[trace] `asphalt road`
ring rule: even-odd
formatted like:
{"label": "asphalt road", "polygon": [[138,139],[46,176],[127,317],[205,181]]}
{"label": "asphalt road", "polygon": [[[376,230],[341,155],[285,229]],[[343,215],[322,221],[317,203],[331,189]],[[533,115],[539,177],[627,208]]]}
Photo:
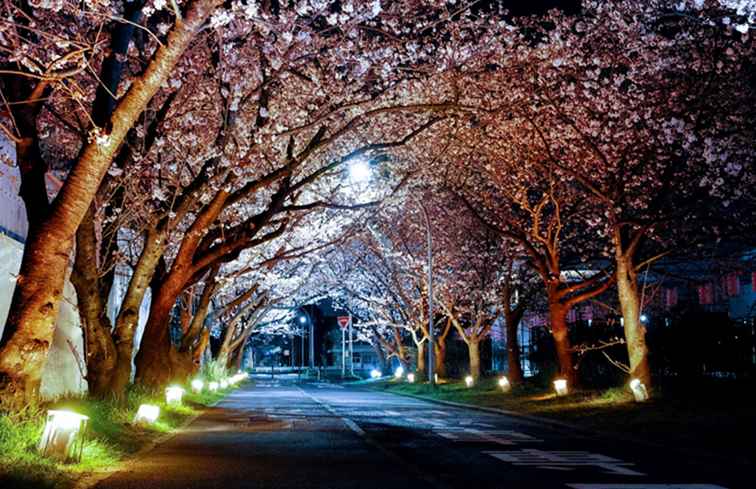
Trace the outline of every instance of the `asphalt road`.
{"label": "asphalt road", "polygon": [[385,393],[353,389],[325,383],[298,384],[281,380],[260,380],[229,395],[222,403],[171,439],[95,486],[100,489],[153,488],[222,488],[425,489],[518,489],[560,488],[585,489],[707,489],[756,487],[751,467],[728,464],[713,458],[681,455],[675,450],[578,435],[568,430],[514,417],[446,406]]}

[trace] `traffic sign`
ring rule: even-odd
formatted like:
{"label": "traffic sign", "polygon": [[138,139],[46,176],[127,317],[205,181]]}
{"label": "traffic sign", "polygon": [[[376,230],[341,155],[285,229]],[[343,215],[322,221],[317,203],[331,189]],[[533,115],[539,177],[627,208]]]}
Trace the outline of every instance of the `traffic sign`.
{"label": "traffic sign", "polygon": [[342,330],[346,330],[349,325],[351,318],[350,316],[337,316],[337,321]]}

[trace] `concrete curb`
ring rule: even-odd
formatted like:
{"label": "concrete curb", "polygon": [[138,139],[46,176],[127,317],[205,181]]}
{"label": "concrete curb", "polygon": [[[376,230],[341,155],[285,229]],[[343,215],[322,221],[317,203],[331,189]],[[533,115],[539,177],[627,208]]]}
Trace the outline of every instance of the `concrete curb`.
{"label": "concrete curb", "polygon": [[[138,450],[109,469],[88,474],[75,482],[72,489],[89,489],[119,472],[126,470],[132,465],[139,461],[142,457],[160,445],[169,441],[178,435],[198,418],[204,414],[204,412],[200,412],[188,418],[179,426],[172,431],[164,434],[148,442]],[[227,395],[204,407],[209,408],[214,407],[221,402],[226,399]]]}

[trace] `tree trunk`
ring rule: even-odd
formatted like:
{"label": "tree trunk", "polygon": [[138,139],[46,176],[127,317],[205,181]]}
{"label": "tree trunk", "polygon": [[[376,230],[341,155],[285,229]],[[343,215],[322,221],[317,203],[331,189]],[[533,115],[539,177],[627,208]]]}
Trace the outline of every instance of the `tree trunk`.
{"label": "tree trunk", "polygon": [[179,280],[177,276],[173,276],[161,285],[153,295],[150,311],[139,351],[136,357],[136,382],[146,387],[155,388],[161,387],[173,379],[173,366],[182,362],[171,358],[172,351],[176,350],[171,343],[169,332],[169,326],[170,314],[183,288],[185,281]]}
{"label": "tree trunk", "polygon": [[416,370],[415,372],[417,380],[425,380],[426,370],[426,342],[422,340],[417,346]]}
{"label": "tree trunk", "polygon": [[41,379],[41,375],[52,340],[75,233],[93,200],[103,177],[125,137],[154,95],[165,82],[195,35],[222,0],[197,0],[189,5],[187,13],[170,32],[163,46],[159,48],[142,76],[135,80],[115,110],[110,120],[109,133],[102,133],[84,148],[58,195],[49,214],[42,223],[29,234],[7,322],[4,338],[0,343],[0,398],[5,406],[18,406],[37,400]]}
{"label": "tree trunk", "polygon": [[77,232],[76,258],[71,276],[71,280],[76,290],[79,314],[85,335],[88,392],[101,398],[110,392],[110,385],[116,362],[117,353],[111,335],[111,324],[107,315],[106,306],[101,293],[99,271],[97,264],[97,244],[94,225],[94,207],[90,206],[86,219]]}
{"label": "tree trunk", "polygon": [[140,317],[140,310],[147,290],[164,251],[165,233],[151,230],[146,233],[144,247],[132,275],[117,317],[114,334],[114,338],[118,359],[113,376],[111,387],[112,393],[118,397],[123,395],[131,379],[134,342],[134,337]]}
{"label": "tree trunk", "polygon": [[468,347],[469,359],[469,374],[476,381],[480,378],[481,374],[480,347],[480,342],[473,339],[469,339],[466,343]]}
{"label": "tree trunk", "polygon": [[549,311],[550,323],[552,331],[559,368],[559,375],[567,380],[570,387],[576,386],[577,376],[573,366],[571,347],[568,332],[568,328],[566,320],[567,310],[561,303],[549,300]]}
{"label": "tree trunk", "polygon": [[631,378],[636,378],[642,381],[649,391],[651,387],[651,377],[648,359],[648,351],[645,338],[646,331],[640,319],[640,311],[641,307],[637,281],[637,276],[629,258],[618,253],[617,260],[617,269],[616,273],[619,301],[623,319],[625,336],[629,360]]}
{"label": "tree trunk", "polygon": [[435,371],[438,375],[438,378],[441,379],[446,378],[447,374],[446,361],[446,352],[447,348],[445,338],[438,338],[434,345],[434,357]]}
{"label": "tree trunk", "polygon": [[516,315],[511,313],[506,313],[506,339],[507,349],[508,371],[508,379],[511,384],[520,384],[523,379],[523,373],[520,361],[520,347],[519,343],[518,332],[520,321]]}

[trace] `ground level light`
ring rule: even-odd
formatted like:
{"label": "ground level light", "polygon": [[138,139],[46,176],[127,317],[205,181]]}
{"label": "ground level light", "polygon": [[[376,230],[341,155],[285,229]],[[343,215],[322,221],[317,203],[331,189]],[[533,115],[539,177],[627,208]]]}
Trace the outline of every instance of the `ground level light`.
{"label": "ground level light", "polygon": [[184,389],[178,386],[171,386],[165,389],[166,400],[166,404],[171,405],[182,405],[182,398],[184,393]]}
{"label": "ground level light", "polygon": [[556,379],[553,383],[555,391],[557,396],[564,396],[568,394],[568,385],[566,379]]}
{"label": "ground level light", "polygon": [[37,448],[42,455],[51,457],[66,463],[80,461],[89,419],[88,417],[71,411],[61,410],[49,410],[42,437]]}
{"label": "ground level light", "polygon": [[499,378],[498,383],[499,387],[501,388],[504,393],[509,392],[511,389],[511,385],[507,377],[503,376]]}
{"label": "ground level light", "polygon": [[134,424],[149,425],[153,424],[157,419],[159,415],[160,410],[158,406],[146,404],[141,404],[138,409],[133,422]]}

